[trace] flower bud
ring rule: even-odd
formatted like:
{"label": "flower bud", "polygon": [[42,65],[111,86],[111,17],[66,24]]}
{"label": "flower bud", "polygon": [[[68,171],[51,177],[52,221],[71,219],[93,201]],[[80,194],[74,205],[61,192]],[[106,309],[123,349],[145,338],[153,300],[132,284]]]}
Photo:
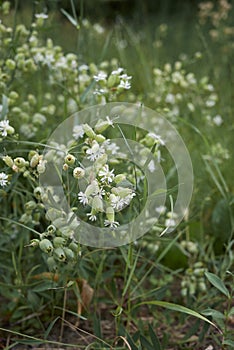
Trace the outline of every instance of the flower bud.
{"label": "flower bud", "polygon": [[111,207],[111,206],[107,208],[106,211],[106,215],[108,220],[112,222],[114,222],[115,218],[115,213],[113,207]]}
{"label": "flower bud", "polygon": [[65,163],[70,166],[74,164],[76,159],[72,154],[68,154],[65,158]]}
{"label": "flower bud", "polygon": [[76,167],[73,171],[73,177],[79,179],[83,178],[85,175],[85,171],[84,169],[80,167]]}
{"label": "flower bud", "polygon": [[38,247],[40,242],[40,240],[38,239],[33,239],[31,240],[29,245],[26,246],[28,247]]}
{"label": "flower bud", "polygon": [[95,138],[96,135],[92,128],[87,124],[83,124],[82,127],[83,125],[83,129],[86,135],[91,138]]}
{"label": "flower bud", "polygon": [[8,135],[10,135],[14,134],[15,130],[12,126],[9,125],[6,129]]}
{"label": "flower bud", "polygon": [[106,139],[103,135],[99,134],[95,136],[95,140],[99,143],[101,143],[105,141]]}
{"label": "flower bud", "polygon": [[39,246],[42,251],[46,253],[52,253],[54,248],[53,247],[53,246],[50,240],[46,239],[42,239],[44,240],[40,241]]}
{"label": "flower bud", "polygon": [[7,59],[5,63],[7,68],[10,70],[14,70],[16,66],[16,65],[15,61],[11,59]]}
{"label": "flower bud", "polygon": [[43,115],[39,113],[35,113],[33,116],[32,120],[33,124],[42,125],[46,122],[46,117]]}
{"label": "flower bud", "polygon": [[63,170],[66,171],[70,168],[69,167],[67,164],[63,164]]}
{"label": "flower bud", "polygon": [[30,152],[29,154],[30,166],[33,168],[37,166],[39,162],[40,158],[39,154],[37,153],[35,153],[31,158],[32,153]]}
{"label": "flower bud", "polygon": [[117,184],[125,180],[126,180],[126,175],[122,174],[119,174],[115,176],[114,179],[115,183]]}
{"label": "flower bud", "polygon": [[92,195],[95,195],[99,190],[98,182],[95,180],[89,185],[88,185],[85,191],[85,195],[88,197]]}
{"label": "flower bud", "polygon": [[45,172],[46,168],[45,166],[46,162],[47,161],[39,161],[39,164],[37,166],[37,170],[39,174],[41,174]]}
{"label": "flower bud", "polygon": [[3,160],[7,166],[12,167],[14,163],[12,158],[9,156],[5,156],[2,158]]}

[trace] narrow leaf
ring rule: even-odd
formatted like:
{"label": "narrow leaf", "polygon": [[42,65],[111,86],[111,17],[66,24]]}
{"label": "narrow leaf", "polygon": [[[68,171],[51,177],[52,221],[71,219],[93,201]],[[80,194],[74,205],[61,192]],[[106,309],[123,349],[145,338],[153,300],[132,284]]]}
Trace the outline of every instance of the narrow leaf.
{"label": "narrow leaf", "polygon": [[217,329],[218,329],[220,333],[222,333],[220,329],[212,322],[208,319],[197,312],[184,306],[168,302],[160,301],[146,301],[135,305],[135,307],[138,307],[142,305],[153,305],[163,307],[168,309],[171,310],[187,314],[198,318],[206,322],[207,322],[213,326]]}
{"label": "narrow leaf", "polygon": [[62,9],[61,8],[61,12],[65,15],[72,25],[74,25],[78,30],[80,27],[78,21],[69,14],[66,10]]}
{"label": "narrow leaf", "polygon": [[216,275],[212,273],[208,272],[205,272],[205,274],[210,283],[221,292],[226,296],[229,298],[230,298],[230,294],[228,290],[221,279]]}
{"label": "narrow leaf", "polygon": [[234,348],[234,341],[232,340],[226,339],[225,341],[224,339],[223,345],[227,345],[233,348]]}
{"label": "narrow leaf", "polygon": [[162,348],[158,338],[153,329],[151,325],[149,323],[149,333],[152,343],[154,347],[154,350],[162,350]]}
{"label": "narrow leaf", "polygon": [[60,316],[57,317],[51,322],[46,331],[44,335],[44,337],[46,340],[51,331],[58,319],[60,319]]}

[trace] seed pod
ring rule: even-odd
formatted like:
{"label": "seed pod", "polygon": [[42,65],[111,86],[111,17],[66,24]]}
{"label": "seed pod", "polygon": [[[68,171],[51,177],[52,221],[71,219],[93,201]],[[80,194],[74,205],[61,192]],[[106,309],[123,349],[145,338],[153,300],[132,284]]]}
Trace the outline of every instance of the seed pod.
{"label": "seed pod", "polygon": [[56,232],[56,227],[53,225],[49,225],[46,230],[48,230],[46,231],[50,234],[52,234]]}
{"label": "seed pod", "polygon": [[126,180],[126,175],[122,174],[119,174],[115,176],[114,179],[115,183],[117,184],[125,180]]}
{"label": "seed pod", "polygon": [[101,143],[105,141],[106,139],[103,135],[99,134],[95,136],[95,140],[99,143]]}
{"label": "seed pod", "polygon": [[34,201],[30,201],[26,203],[25,203],[24,207],[26,211],[30,211],[34,210],[37,206],[36,202]]}
{"label": "seed pod", "polygon": [[50,240],[46,239],[42,239],[44,240],[40,241],[39,246],[42,251],[49,254],[50,253],[52,253],[54,249],[53,246],[53,245]]}
{"label": "seed pod", "polygon": [[54,257],[58,260],[62,262],[65,262],[66,260],[66,256],[64,250],[60,247],[59,247],[55,249],[54,252]]}
{"label": "seed pod", "polygon": [[115,213],[113,207],[108,207],[106,210],[106,215],[108,220],[112,222],[116,221],[115,220]]}
{"label": "seed pod", "polygon": [[62,237],[55,237],[53,240],[53,244],[55,248],[63,247],[66,243],[66,240]]}
{"label": "seed pod", "polygon": [[63,248],[63,249],[65,253],[67,259],[69,260],[73,260],[75,259],[75,255],[73,251],[73,250],[70,249],[66,247]]}
{"label": "seed pod", "polygon": [[50,271],[56,271],[58,267],[57,264],[56,259],[55,261],[54,257],[50,256],[52,257],[48,257],[47,262],[48,267]]}
{"label": "seed pod", "polygon": [[98,212],[103,212],[103,203],[102,199],[98,196],[95,196],[92,201],[92,210],[93,208],[96,212],[100,211]]}
{"label": "seed pod", "polygon": [[85,174],[85,170],[84,169],[80,167],[76,167],[73,171],[73,177],[78,179],[83,178]]}
{"label": "seed pod", "polygon": [[22,157],[18,157],[14,159],[14,164],[19,168],[23,168],[26,164],[26,162],[24,158]]}
{"label": "seed pod", "polygon": [[74,164],[76,159],[72,154],[68,154],[65,158],[65,163],[70,166]]}
{"label": "seed pod", "polygon": [[95,138],[96,135],[93,129],[87,124],[83,124],[83,129],[86,135],[91,138]]}
{"label": "seed pod", "polygon": [[34,190],[34,195],[36,198],[37,199],[41,199],[42,189],[40,187],[36,187]]}
{"label": "seed pod", "polygon": [[73,242],[72,241],[69,245],[69,249],[71,249],[74,253],[78,253],[79,251],[79,245],[77,243]]}
{"label": "seed pod", "polygon": [[3,160],[7,166],[12,167],[14,163],[12,158],[9,156],[5,156],[2,158]]}

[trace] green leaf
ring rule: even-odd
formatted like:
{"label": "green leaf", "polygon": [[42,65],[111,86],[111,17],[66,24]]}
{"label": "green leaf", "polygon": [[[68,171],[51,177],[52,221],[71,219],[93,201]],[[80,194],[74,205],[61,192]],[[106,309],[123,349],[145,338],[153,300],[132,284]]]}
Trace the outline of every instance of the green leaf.
{"label": "green leaf", "polygon": [[208,308],[210,309],[207,309],[201,312],[203,315],[207,316],[211,316],[215,319],[224,319],[225,317],[222,313],[216,310],[212,309]]}
{"label": "green leaf", "polygon": [[70,15],[66,10],[62,9],[61,8],[61,12],[65,15],[72,25],[73,25],[78,29],[80,29],[80,26],[77,20]]}
{"label": "green leaf", "polygon": [[44,335],[44,337],[46,340],[48,336],[53,327],[57,321],[59,318],[60,320],[60,316],[59,316],[55,318],[49,325]]}
{"label": "green leaf", "polygon": [[211,284],[226,296],[229,298],[230,298],[230,294],[228,290],[221,279],[216,275],[212,273],[208,272],[205,272],[205,275]]}
{"label": "green leaf", "polygon": [[223,332],[212,322],[208,319],[197,312],[184,306],[168,302],[160,301],[146,301],[135,305],[134,308],[138,307],[142,305],[153,305],[163,307],[173,311],[175,311],[187,314],[198,318],[206,322],[207,322],[213,326],[217,329],[218,329],[221,334]]}
{"label": "green leaf", "polygon": [[154,350],[162,350],[162,348],[158,338],[153,329],[151,325],[149,323],[149,333],[151,340],[152,343],[154,347]]}
{"label": "green leaf", "polygon": [[234,341],[232,340],[227,339],[223,341],[223,345],[227,345],[233,348],[234,348]]}

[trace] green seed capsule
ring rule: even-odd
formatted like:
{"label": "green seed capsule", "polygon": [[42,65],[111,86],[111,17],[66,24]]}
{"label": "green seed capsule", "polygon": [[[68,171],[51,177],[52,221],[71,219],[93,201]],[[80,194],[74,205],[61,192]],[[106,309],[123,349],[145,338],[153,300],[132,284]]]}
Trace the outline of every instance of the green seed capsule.
{"label": "green seed capsule", "polygon": [[46,239],[42,239],[44,240],[40,241],[39,246],[42,251],[46,253],[52,253],[54,249],[53,246],[53,245],[50,240]]}
{"label": "green seed capsule", "polygon": [[48,257],[47,262],[48,267],[50,271],[56,271],[58,267],[57,264],[56,259],[55,261],[54,257]]}
{"label": "green seed capsule", "polygon": [[55,237],[53,240],[53,244],[55,248],[63,247],[66,243],[66,240],[62,237]]}
{"label": "green seed capsule", "polygon": [[32,201],[30,201],[26,203],[25,204],[24,206],[26,211],[30,211],[34,210],[37,206],[36,202]]}
{"label": "green seed capsule", "polygon": [[9,156],[5,156],[2,158],[3,160],[7,166],[12,167],[14,163],[12,158]]}
{"label": "green seed capsule", "polygon": [[58,260],[62,262],[65,262],[66,260],[66,256],[64,250],[60,247],[59,247],[55,249],[54,252],[54,257]]}
{"label": "green seed capsule", "polygon": [[65,158],[65,163],[70,166],[71,165],[73,165],[74,164],[76,159],[72,154],[68,154]]}
{"label": "green seed capsule", "polygon": [[27,164],[24,158],[22,157],[18,157],[14,159],[14,163],[18,168],[22,168]]}
{"label": "green seed capsule", "polygon": [[65,253],[67,259],[69,260],[73,260],[75,259],[75,255],[73,251],[70,249],[66,247],[63,248],[63,249]]}

